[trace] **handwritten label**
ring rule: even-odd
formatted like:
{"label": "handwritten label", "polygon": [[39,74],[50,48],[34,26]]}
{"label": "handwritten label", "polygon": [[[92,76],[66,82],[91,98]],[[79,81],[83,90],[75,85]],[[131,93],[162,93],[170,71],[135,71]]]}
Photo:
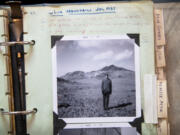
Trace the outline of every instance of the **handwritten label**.
{"label": "handwritten label", "polygon": [[155,27],[155,43],[157,46],[160,45],[165,45],[165,40],[164,27],[163,12],[163,10],[157,9],[155,9],[154,12],[154,21],[155,25],[154,23]]}
{"label": "handwritten label", "polygon": [[114,6],[106,6],[108,7],[103,7],[89,8],[85,8],[71,9],[67,9],[63,11],[64,10],[60,10],[54,9],[50,11],[49,12],[50,15],[53,16],[57,16],[72,15],[81,15],[85,14],[83,15],[90,14],[88,15],[93,14],[103,14],[112,13],[116,13],[116,7]]}
{"label": "handwritten label", "polygon": [[161,118],[167,118],[167,84],[166,80],[157,80],[157,96],[158,100],[157,98],[158,104],[158,117]]}
{"label": "handwritten label", "polygon": [[[152,37],[153,29],[153,14],[151,13],[152,9],[152,3],[134,3],[125,3],[123,4],[119,3],[95,4],[79,5],[52,7],[47,10],[48,18],[47,22],[49,23],[47,27],[50,35],[118,35],[128,33],[139,33],[140,35],[141,41],[140,41],[143,46],[149,46],[149,44],[154,44],[154,37]],[[152,56],[150,55],[149,59]]]}
{"label": "handwritten label", "polygon": [[[98,35],[102,33],[106,33],[110,34],[115,33],[119,33],[119,30],[129,31],[133,29],[137,29],[141,27],[141,26],[145,27],[150,25],[150,23],[145,21],[142,21],[143,19],[141,15],[137,14],[125,14],[124,14],[117,13],[112,15],[112,14],[84,15],[86,14],[79,16],[81,15],[76,15],[72,16],[68,15],[56,16],[52,16],[48,18],[49,25],[48,26],[49,29],[51,34],[65,34],[67,33],[85,35],[89,34],[94,35]],[[52,13],[55,14],[57,13]]]}
{"label": "handwritten label", "polygon": [[166,76],[163,68],[156,68],[157,78],[159,80],[166,80]]}
{"label": "handwritten label", "polygon": [[158,135],[168,135],[168,126],[167,119],[160,119],[158,125],[158,129],[157,127],[158,131]]}
{"label": "handwritten label", "polygon": [[165,55],[164,46],[157,46],[156,49],[156,66],[159,67],[165,67],[166,65],[165,59]]}

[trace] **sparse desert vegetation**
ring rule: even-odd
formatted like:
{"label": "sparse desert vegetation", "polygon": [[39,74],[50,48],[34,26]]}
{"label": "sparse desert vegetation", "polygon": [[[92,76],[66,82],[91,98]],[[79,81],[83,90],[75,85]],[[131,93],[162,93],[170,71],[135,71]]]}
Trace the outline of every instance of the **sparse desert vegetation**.
{"label": "sparse desert vegetation", "polygon": [[[136,90],[135,89],[135,75],[134,71],[132,71],[112,65],[110,65],[101,69],[97,71],[87,72],[87,73],[80,71],[76,71],[71,73],[67,73],[67,74],[57,79],[58,91],[58,105],[59,117],[65,118],[84,117],[111,117],[122,116],[120,117],[127,116],[135,116],[136,112],[136,107],[135,100],[136,102],[135,94]],[[107,72],[112,82],[112,93],[110,97],[109,110],[103,110],[103,96],[101,90],[101,82]]]}

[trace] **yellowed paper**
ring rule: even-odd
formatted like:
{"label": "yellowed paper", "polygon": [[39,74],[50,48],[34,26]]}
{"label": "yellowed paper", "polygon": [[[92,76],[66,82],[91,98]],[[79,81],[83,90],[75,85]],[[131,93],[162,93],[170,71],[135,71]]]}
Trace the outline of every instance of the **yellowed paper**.
{"label": "yellowed paper", "polygon": [[164,26],[163,11],[162,9],[155,9],[154,12],[154,18],[155,32],[155,45],[157,46],[161,45],[165,45],[165,41]]}
{"label": "yellowed paper", "polygon": [[[8,98],[9,97],[5,94],[8,90],[8,84],[7,80],[8,78],[3,75],[7,73],[6,64],[6,59],[3,55],[5,52],[6,54],[5,47],[0,47],[0,94],[0,108],[2,108],[6,111],[9,111]],[[8,39],[4,36],[2,35],[8,35],[8,31],[7,26],[8,26],[8,22],[6,17],[1,17],[8,14],[7,13],[5,10],[0,10],[0,38],[0,42],[6,42],[7,40]],[[10,120],[8,115],[2,115],[0,112],[0,134],[4,135],[8,134],[8,131],[10,131]]]}
{"label": "yellowed paper", "polygon": [[179,39],[180,31],[180,16],[179,18],[180,12],[180,3],[178,2],[172,2],[168,3],[156,3],[154,4],[155,8],[159,9],[163,9],[164,26],[165,30],[166,40],[166,71],[167,79],[168,91],[168,95],[170,107],[168,110],[168,115],[169,119],[168,120],[170,123],[171,131],[171,135],[179,135],[180,131],[179,125],[180,119],[180,111],[179,107],[180,99],[180,92],[179,87],[180,89],[180,84],[179,79],[180,73],[179,68],[180,70],[180,64],[179,60],[180,56],[179,49],[180,37]]}
{"label": "yellowed paper", "polygon": [[160,119],[158,125],[158,135],[168,135],[168,126],[167,119]]}
{"label": "yellowed paper", "polygon": [[145,89],[144,96],[144,113],[145,123],[151,123],[156,124],[158,122],[157,117],[157,100],[156,79],[157,79],[156,75],[146,74],[144,77],[144,91]]}
{"label": "yellowed paper", "polygon": [[[141,64],[140,66],[141,70],[141,74],[142,102],[143,100],[143,82],[144,74],[153,74],[155,73],[154,69],[155,65],[154,60],[154,47],[153,14],[153,3],[149,1],[145,2],[131,2],[130,3],[124,2],[98,3],[65,5],[59,5],[44,7],[24,7],[24,11],[28,13],[24,15],[23,23],[24,27],[24,31],[29,33],[24,35],[24,40],[28,41],[33,40],[37,41],[34,47],[30,47],[26,46],[25,50],[29,53],[26,56],[26,72],[28,72],[28,75],[26,79],[26,87],[29,93],[27,97],[27,107],[32,108],[37,107],[39,112],[35,115],[27,118],[28,133],[33,134],[37,134],[41,135],[48,134],[52,134],[53,130],[53,122],[52,118],[53,102],[51,102],[57,98],[52,99],[53,94],[52,81],[52,64],[51,55],[52,57],[51,48],[51,35],[63,35],[68,36],[79,35],[83,36],[90,35],[118,35],[130,33],[136,33],[140,34],[140,48]],[[95,12],[97,8],[101,8],[106,10],[110,10],[109,12],[99,13]],[[75,11],[81,11],[79,10],[88,12],[92,11],[94,12],[84,14],[80,14]],[[46,120],[46,122],[42,124],[41,120]],[[43,96],[39,97],[38,95],[42,95],[43,92]]]}
{"label": "yellowed paper", "polygon": [[161,118],[167,118],[167,103],[168,105],[167,100],[167,84],[166,80],[157,80],[157,96],[158,100],[157,98],[158,102],[158,117]]}
{"label": "yellowed paper", "polygon": [[[140,56],[141,54],[140,60],[142,64],[140,65],[141,71],[141,80],[142,96],[143,94],[143,82],[144,74],[155,74],[154,67],[155,67],[154,62],[154,35],[153,15],[152,2],[148,1],[143,1],[141,2],[132,2],[130,3],[126,2],[122,2],[102,3],[98,5],[88,4],[74,5],[56,6],[49,8],[49,16],[48,20],[49,24],[48,26],[50,35],[108,35],[117,35],[131,33],[140,33]],[[111,6],[112,10],[111,13],[103,13],[101,14],[96,12],[97,8],[101,8],[105,9]],[[74,11],[80,11],[80,9],[91,9],[91,14],[87,13],[80,14]],[[142,101],[142,106],[144,106],[143,103]],[[143,95],[142,100],[143,102]]]}
{"label": "yellowed paper", "polygon": [[156,68],[157,78],[159,80],[166,80],[166,75],[164,71],[164,68]]}
{"label": "yellowed paper", "polygon": [[161,67],[165,67],[166,65],[165,59],[165,55],[164,46],[160,46],[156,47],[156,66],[157,68]]}

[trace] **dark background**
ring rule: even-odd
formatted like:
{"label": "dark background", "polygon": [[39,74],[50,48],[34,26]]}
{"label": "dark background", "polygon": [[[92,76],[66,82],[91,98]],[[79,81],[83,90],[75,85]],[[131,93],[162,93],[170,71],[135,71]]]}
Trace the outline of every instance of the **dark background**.
{"label": "dark background", "polygon": [[[38,4],[42,4],[46,3],[50,4],[59,3],[75,3],[90,2],[98,2],[113,1],[137,1],[135,0],[18,0],[20,1],[22,2],[22,5]],[[180,2],[180,0],[152,0],[157,3],[166,2]],[[5,2],[9,0],[0,0],[0,5],[5,5]],[[18,1],[16,0],[14,0],[16,1]]]}

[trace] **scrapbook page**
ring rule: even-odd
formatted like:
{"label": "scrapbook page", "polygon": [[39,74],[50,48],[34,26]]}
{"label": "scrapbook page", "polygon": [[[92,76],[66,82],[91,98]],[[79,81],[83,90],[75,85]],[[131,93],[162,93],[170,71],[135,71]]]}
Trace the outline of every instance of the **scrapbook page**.
{"label": "scrapbook page", "polygon": [[[24,46],[25,58],[25,70],[27,74],[25,83],[27,95],[26,98],[26,108],[37,108],[37,114],[27,115],[27,132],[30,134],[37,134],[41,135],[48,134],[53,134],[53,130],[56,131],[56,126],[64,130],[59,132],[69,132],[73,129],[78,132],[110,132],[111,130],[115,134],[120,131],[124,134],[131,130],[141,135],[141,124],[144,122],[149,123],[153,122],[156,123],[155,115],[150,115],[144,106],[147,104],[143,100],[154,101],[153,93],[148,99],[144,99],[144,75],[149,74],[154,75],[155,71],[154,56],[154,48],[153,3],[149,1],[141,1],[139,2],[117,2],[97,3],[65,4],[26,6],[22,7],[23,19],[23,41],[35,41],[35,46]],[[53,123],[53,111],[55,118],[63,123]],[[156,105],[153,101],[149,108],[153,109]],[[7,99],[2,98],[3,102]],[[92,128],[87,131],[86,128]],[[7,128],[2,130],[6,132]]]}

